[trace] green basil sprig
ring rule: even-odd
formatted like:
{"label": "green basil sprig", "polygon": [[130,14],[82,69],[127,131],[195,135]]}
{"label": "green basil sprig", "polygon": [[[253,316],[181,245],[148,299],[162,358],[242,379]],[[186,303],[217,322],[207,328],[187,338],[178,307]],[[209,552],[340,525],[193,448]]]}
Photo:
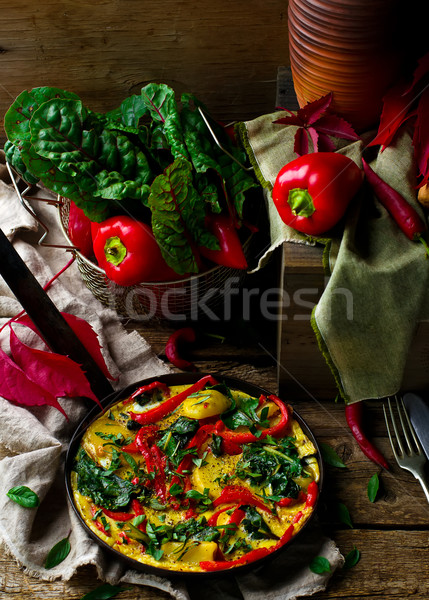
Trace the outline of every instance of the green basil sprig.
{"label": "green basil sprig", "polygon": [[40,501],[36,493],[27,486],[15,486],[8,491],[7,495],[11,500],[20,505],[26,508],[34,508],[40,505]]}

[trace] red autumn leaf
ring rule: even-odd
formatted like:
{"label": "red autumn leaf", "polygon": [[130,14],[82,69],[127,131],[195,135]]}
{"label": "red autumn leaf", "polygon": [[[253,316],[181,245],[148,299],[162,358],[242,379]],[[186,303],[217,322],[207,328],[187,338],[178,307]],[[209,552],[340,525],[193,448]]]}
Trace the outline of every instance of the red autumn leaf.
{"label": "red autumn leaf", "polygon": [[67,416],[55,396],[33,381],[29,379],[24,371],[0,348],[0,395],[12,403],[17,405],[36,406],[48,405],[57,408],[67,419]]}
{"label": "red autumn leaf", "polygon": [[416,113],[417,115],[413,140],[414,150],[419,173],[422,178],[418,187],[425,185],[429,179],[429,122],[428,118],[429,110],[429,89],[426,89],[421,96],[419,102]]}
{"label": "red autumn leaf", "polygon": [[287,109],[282,109],[290,114],[282,117],[273,122],[274,124],[293,125],[298,127],[294,140],[294,151],[299,156],[307,154],[309,150],[309,136],[311,140],[314,153],[315,152],[328,150],[331,151],[335,149],[335,144],[331,141],[329,136],[351,140],[356,140],[360,139],[357,134],[349,123],[343,119],[332,113],[326,114],[329,108],[333,98],[332,92],[320,98],[307,104],[295,113]]}
{"label": "red autumn leaf", "polygon": [[400,82],[388,90],[383,99],[383,107],[378,130],[376,137],[368,144],[370,146],[381,145],[383,150],[391,143],[400,126],[410,117],[409,111],[414,98],[412,91],[405,93],[408,86],[406,82]]}
{"label": "red autumn leaf", "polygon": [[88,381],[79,365],[66,356],[47,351],[32,348],[21,341],[13,330],[11,325],[10,330],[10,345],[12,356],[15,362],[25,373],[28,379],[36,383],[55,398],[64,397],[88,397],[101,405],[98,399],[92,391]]}
{"label": "red autumn leaf", "polygon": [[[105,376],[112,380],[114,379],[109,371],[102,355],[100,346],[97,335],[89,323],[83,319],[75,316],[71,314],[62,312],[61,314],[88,351]],[[25,325],[34,331],[39,334],[38,330],[28,316],[27,314],[22,317],[15,322]]]}
{"label": "red autumn leaf", "polygon": [[305,129],[300,127],[297,131],[294,138],[294,152],[299,156],[303,155],[308,153],[308,148],[309,144],[307,132]]}
{"label": "red autumn leaf", "polygon": [[322,133],[331,136],[354,141],[359,139],[359,137],[356,133],[353,128],[345,119],[333,114],[322,116],[317,122],[317,129],[318,133]]}

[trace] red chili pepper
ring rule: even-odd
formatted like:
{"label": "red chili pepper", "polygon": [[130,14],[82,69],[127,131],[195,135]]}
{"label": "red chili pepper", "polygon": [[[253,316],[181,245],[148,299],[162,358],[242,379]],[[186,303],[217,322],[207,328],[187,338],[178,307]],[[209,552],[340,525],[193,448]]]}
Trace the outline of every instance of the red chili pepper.
{"label": "red chili pepper", "polygon": [[281,218],[286,224],[299,231],[313,236],[322,234],[330,230],[343,216],[350,202],[360,187],[363,179],[361,170],[352,160],[344,155],[333,152],[318,152],[302,156],[285,165],[278,174],[272,192],[272,198]]}
{"label": "red chili pepper", "polygon": [[261,435],[258,437],[250,432],[240,432],[229,430],[219,431],[218,435],[219,435],[224,439],[235,443],[236,444],[243,444],[250,443],[262,440],[269,435],[275,438],[284,436],[289,426],[289,411],[287,405],[284,404],[281,399],[274,395],[270,395],[268,399],[276,404],[280,409],[281,413],[281,417],[278,423],[273,426],[261,431]]}
{"label": "red chili pepper", "polygon": [[195,371],[196,369],[194,364],[180,356],[180,347],[183,342],[188,343],[194,343],[196,339],[196,334],[194,329],[190,327],[184,327],[174,332],[169,338],[165,347],[165,353],[168,360],[176,367],[186,371]]}
{"label": "red chili pepper", "polygon": [[230,503],[256,506],[262,510],[271,513],[271,509],[255,496],[248,489],[241,486],[231,485],[224,488],[219,496],[214,500],[213,505],[215,508],[223,504]]}
{"label": "red chili pepper", "polygon": [[241,242],[231,217],[226,215],[214,214],[206,215],[205,224],[207,228],[217,239],[220,246],[220,250],[213,250],[203,246],[198,248],[202,256],[217,264],[235,269],[246,269],[248,266],[246,258],[244,254]]}
{"label": "red chili pepper", "polygon": [[91,220],[85,215],[84,211],[80,208],[71,200],[70,205],[68,228],[68,233],[71,241],[85,257],[90,257],[93,253],[93,246],[91,230]]}
{"label": "red chili pepper", "polygon": [[427,226],[416,210],[407,201],[403,196],[378,176],[362,157],[363,169],[367,180],[376,196],[380,202],[393,218],[404,234],[412,241],[420,241],[424,246],[427,254],[429,255],[429,248],[422,234],[427,231]]}
{"label": "red chili pepper", "polygon": [[94,252],[99,265],[105,272],[107,277],[118,284],[124,286],[129,286],[144,282],[168,281],[179,277],[167,264],[162,256],[161,251],[153,235],[151,228],[144,223],[125,215],[109,218],[98,225],[93,243]]}
{"label": "red chili pepper", "polygon": [[307,489],[307,494],[305,506],[304,508],[313,507],[315,503],[318,496],[318,486],[316,482],[312,481],[309,485]]}
{"label": "red chili pepper", "polygon": [[390,469],[386,460],[379,450],[370,442],[363,432],[363,406],[362,402],[357,402],[352,404],[346,405],[345,410],[345,414],[347,422],[356,441],[364,454],[372,461],[386,469]]}
{"label": "red chili pepper", "polygon": [[216,385],[218,382],[210,375],[206,375],[182,392],[172,397],[171,397],[152,409],[140,414],[130,413],[132,419],[143,425],[147,424],[154,423],[174,410],[190,395],[203,389],[206,384]]}
{"label": "red chili pepper", "polygon": [[104,514],[110,518],[114,519],[116,521],[128,521],[135,517],[135,514],[127,513],[128,512],[113,511],[103,508],[102,510]]}

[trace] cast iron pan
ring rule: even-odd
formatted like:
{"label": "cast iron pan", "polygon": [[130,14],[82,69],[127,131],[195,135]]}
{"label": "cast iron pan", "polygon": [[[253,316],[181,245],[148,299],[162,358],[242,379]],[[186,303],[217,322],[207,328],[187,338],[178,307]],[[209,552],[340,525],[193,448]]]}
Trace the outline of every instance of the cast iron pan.
{"label": "cast iron pan", "polygon": [[[245,565],[241,565],[225,570],[213,572],[180,572],[144,564],[121,553],[100,539],[86,524],[74,503],[71,481],[74,459],[83,435],[88,427],[101,413],[100,409],[96,404],[78,426],[73,435],[67,452],[65,464],[65,482],[68,498],[80,522],[91,538],[119,561],[134,569],[169,578],[176,577],[207,579],[229,575],[234,575],[258,568],[275,557],[289,547],[292,542],[298,537],[315,515],[315,510],[299,532],[284,546],[258,560]],[[157,380],[165,383],[170,386],[175,385],[193,384],[206,374],[203,373],[175,373],[149,378],[132,384],[121,390],[107,396],[101,402],[105,409],[122,399],[126,398],[137,388]],[[226,383],[229,387],[237,389],[255,397],[271,394],[267,390],[239,379],[214,373],[215,378]],[[323,465],[319,448],[314,436],[305,421],[294,411],[293,415],[305,433],[315,446],[320,469],[319,498],[323,480]]]}

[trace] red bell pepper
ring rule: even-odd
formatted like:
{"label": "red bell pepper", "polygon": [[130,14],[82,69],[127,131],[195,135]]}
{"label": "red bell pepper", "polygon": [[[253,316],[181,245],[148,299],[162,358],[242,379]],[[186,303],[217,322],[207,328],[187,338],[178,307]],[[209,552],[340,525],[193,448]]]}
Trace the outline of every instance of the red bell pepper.
{"label": "red bell pepper", "polygon": [[137,422],[143,425],[154,423],[174,410],[190,395],[203,389],[206,384],[216,385],[218,382],[210,375],[206,375],[182,392],[166,400],[152,409],[140,414],[129,412],[131,418]]}
{"label": "red bell pepper", "polygon": [[224,504],[231,503],[236,504],[251,505],[257,507],[266,512],[272,513],[271,509],[255,496],[247,488],[237,485],[231,485],[224,488],[219,496],[214,500],[213,505],[215,508]]}
{"label": "red bell pepper", "polygon": [[168,339],[165,348],[165,353],[168,360],[175,366],[180,369],[188,371],[195,371],[196,369],[194,364],[181,356],[180,355],[180,346],[182,342],[191,343],[195,342],[196,338],[195,330],[191,327],[184,327],[175,331]]}
{"label": "red bell pepper", "polygon": [[119,521],[124,522],[130,520],[136,516],[135,514],[125,512],[115,511],[111,511],[107,509],[103,508],[103,513],[110,518],[114,519],[115,521]]}
{"label": "red bell pepper", "polygon": [[144,223],[125,215],[109,218],[98,225],[93,242],[94,252],[99,265],[105,272],[107,277],[118,284],[124,286],[129,286],[144,282],[168,281],[179,277],[167,264],[162,256],[161,251],[153,235],[151,228]]}
{"label": "red bell pepper", "polygon": [[168,398],[170,394],[170,389],[165,383],[157,381],[153,382],[145,385],[138,388],[123,404],[127,404],[133,400],[137,397],[148,392],[153,391],[157,389],[161,390]]}
{"label": "red bell pepper", "polygon": [[71,241],[85,257],[90,257],[93,253],[93,246],[91,230],[91,222],[82,209],[77,206],[72,200],[70,206],[68,226],[68,233]]}
{"label": "red bell pepper", "polygon": [[363,178],[362,172],[352,160],[344,155],[333,152],[318,152],[302,156],[285,165],[278,173],[272,192],[272,198],[281,218],[286,224],[303,233],[314,236],[320,235],[330,230],[343,216],[350,202],[360,188]]}
{"label": "red bell pepper", "polygon": [[269,435],[275,438],[284,436],[289,426],[289,409],[283,402],[281,399],[274,395],[270,395],[268,399],[276,404],[279,408],[281,412],[281,416],[279,422],[275,425],[264,430],[262,430],[261,435],[257,437],[249,431],[250,432],[240,432],[229,430],[225,430],[219,431],[218,435],[222,437],[225,440],[238,444],[243,444],[250,443],[262,440]]}
{"label": "red bell pepper", "polygon": [[304,508],[313,507],[315,503],[318,496],[318,486],[316,482],[312,481],[309,485],[307,489],[307,494],[305,506]]}
{"label": "red bell pepper", "polygon": [[207,228],[217,239],[220,246],[220,250],[213,250],[203,246],[199,247],[200,254],[206,258],[217,264],[236,269],[246,269],[248,266],[241,242],[231,217],[227,215],[211,214],[206,216],[205,223]]}
{"label": "red bell pepper", "polygon": [[202,570],[211,572],[216,571],[227,569],[238,566],[247,564],[254,561],[258,560],[271,553],[272,550],[267,548],[259,548],[250,551],[242,556],[238,559],[229,561],[218,561],[214,560],[202,561],[199,564]]}

